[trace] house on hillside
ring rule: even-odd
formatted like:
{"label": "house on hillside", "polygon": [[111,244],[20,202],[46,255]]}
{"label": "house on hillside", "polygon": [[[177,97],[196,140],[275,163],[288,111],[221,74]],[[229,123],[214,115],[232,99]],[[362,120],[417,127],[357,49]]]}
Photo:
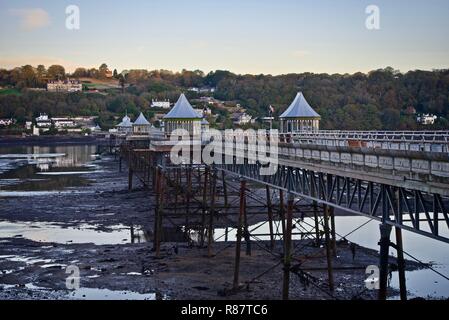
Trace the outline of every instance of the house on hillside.
{"label": "house on hillside", "polygon": [[433,125],[438,117],[436,115],[430,114],[422,114],[417,116],[417,122],[423,125]]}
{"label": "house on hillside", "polygon": [[151,106],[149,107],[153,108],[157,108],[168,109],[170,108],[170,101],[168,100],[162,101],[152,100]]}
{"label": "house on hillside", "polygon": [[68,93],[73,92],[81,92],[82,90],[82,85],[80,81],[71,79],[67,79],[65,80],[50,80],[47,84],[47,91],[52,92],[64,92]]}
{"label": "house on hillside", "polygon": [[36,117],[36,126],[39,128],[50,128],[52,124],[51,120],[46,113],[41,113],[39,117]]}
{"label": "house on hillside", "polygon": [[231,115],[231,119],[235,125],[243,125],[254,122],[252,118],[253,117],[249,115],[245,112],[236,112]]}

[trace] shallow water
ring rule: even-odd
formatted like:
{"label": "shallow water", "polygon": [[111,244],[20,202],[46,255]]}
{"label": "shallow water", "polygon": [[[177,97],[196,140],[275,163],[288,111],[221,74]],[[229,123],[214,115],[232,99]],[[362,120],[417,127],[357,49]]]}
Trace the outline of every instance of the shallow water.
{"label": "shallow water", "polygon": [[69,244],[92,243],[98,245],[116,244],[139,243],[147,242],[147,237],[142,228],[138,226],[130,226],[118,225],[109,227],[107,230],[100,229],[94,225],[83,224],[77,227],[66,227],[56,224],[36,222],[18,222],[0,221],[0,238],[5,238],[22,237],[37,242],[52,243]]}
{"label": "shallow water", "polygon": [[84,186],[89,184],[88,174],[99,171],[99,166],[95,165],[94,161],[98,158],[97,151],[97,147],[93,145],[79,145],[75,146],[23,146],[0,148],[0,197],[5,196],[15,196],[14,192],[19,192],[18,196],[24,196],[23,192],[32,192],[61,191],[67,188],[72,188]]}
{"label": "shallow water", "polygon": [[107,289],[89,288],[81,288],[69,293],[69,296],[74,299],[99,300],[153,300],[160,299],[156,293],[143,293],[145,294],[129,291],[115,291]]}

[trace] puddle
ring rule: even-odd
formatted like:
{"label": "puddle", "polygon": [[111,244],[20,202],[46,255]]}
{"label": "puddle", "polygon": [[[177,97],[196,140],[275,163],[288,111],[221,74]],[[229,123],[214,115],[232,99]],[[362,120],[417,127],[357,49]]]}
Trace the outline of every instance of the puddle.
{"label": "puddle", "polygon": [[131,291],[115,291],[107,289],[87,288],[81,288],[74,291],[69,294],[70,297],[75,299],[96,300],[159,300],[166,299],[166,297],[162,297],[158,294],[154,293],[147,293],[143,294]]}
{"label": "puddle", "polygon": [[5,260],[13,262],[22,262],[27,264],[28,265],[32,265],[40,263],[48,264],[54,261],[51,259],[41,259],[33,257],[28,257],[13,255],[2,255],[0,258],[1,260]]}
{"label": "puddle", "polygon": [[36,222],[14,222],[2,221],[0,224],[0,237],[5,238],[22,237],[37,242],[52,243],[69,244],[92,243],[98,245],[116,244],[139,243],[147,242],[148,239],[142,228],[138,226],[132,226],[118,225],[109,227],[105,230],[99,230],[99,227],[95,225],[83,224],[76,227],[65,227],[55,224]]}
{"label": "puddle", "polygon": [[42,172],[36,173],[39,175],[76,175],[87,174],[98,173],[105,172],[102,170],[96,170],[94,171],[74,171],[56,172]]}
{"label": "puddle", "polygon": [[72,190],[68,191],[0,191],[0,197],[16,197],[45,196],[59,194],[57,195],[68,194],[85,194],[94,193],[91,191],[79,191]]}

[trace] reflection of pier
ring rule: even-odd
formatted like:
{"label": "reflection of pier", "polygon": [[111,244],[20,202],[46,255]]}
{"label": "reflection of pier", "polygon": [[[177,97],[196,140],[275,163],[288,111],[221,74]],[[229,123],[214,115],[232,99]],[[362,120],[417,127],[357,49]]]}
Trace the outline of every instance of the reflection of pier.
{"label": "reflection of pier", "polygon": [[[159,256],[163,229],[168,225],[176,226],[188,234],[193,231],[197,234],[198,246],[207,246],[209,258],[220,253],[214,251],[214,229],[224,227],[224,241],[231,241],[228,235],[231,229],[236,230],[234,267],[234,290],[240,290],[239,272],[242,241],[244,241],[246,254],[251,256],[252,246],[256,245],[282,258],[284,268],[283,297],[288,299],[290,275],[294,274],[312,281],[309,273],[301,268],[302,261],[297,256],[301,246],[295,246],[293,239],[313,239],[317,245],[324,244],[327,259],[328,281],[325,290],[334,291],[333,264],[338,251],[334,218],[336,209],[371,218],[380,222],[380,252],[379,299],[386,299],[389,263],[388,254],[390,247],[396,249],[400,284],[401,298],[406,299],[405,268],[404,253],[402,247],[402,229],[408,230],[433,239],[449,242],[448,198],[449,194],[449,157],[441,151],[448,146],[440,140],[433,143],[426,141],[424,147],[397,148],[374,139],[357,145],[340,143],[330,143],[314,140],[305,141],[301,135],[280,135],[279,161],[276,173],[268,176],[260,175],[261,164],[252,160],[252,151],[248,154],[247,144],[240,145],[231,137],[233,150],[242,149],[245,159],[242,163],[234,156],[231,163],[207,165],[202,163],[178,165],[172,164],[168,155],[171,148],[170,142],[159,142],[160,138],[142,137],[130,137],[121,145],[120,166],[122,157],[129,166],[129,189],[133,188],[133,179],[137,178],[150,192],[150,196],[154,199],[154,231],[153,244],[155,252]],[[390,242],[392,227],[395,232],[395,243]],[[268,225],[268,232],[260,230],[263,225]],[[216,150],[222,159],[227,155]],[[268,237],[268,241],[260,241],[262,237]],[[251,228],[257,221],[259,227]],[[368,137],[377,137],[374,132]],[[415,136],[426,136],[417,132]],[[448,134],[442,134],[446,140]]]}

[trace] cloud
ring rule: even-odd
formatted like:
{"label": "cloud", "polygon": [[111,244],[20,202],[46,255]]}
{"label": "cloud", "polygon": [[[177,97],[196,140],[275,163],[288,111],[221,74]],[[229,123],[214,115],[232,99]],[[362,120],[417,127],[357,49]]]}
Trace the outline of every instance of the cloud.
{"label": "cloud", "polygon": [[48,26],[50,23],[50,17],[47,11],[43,9],[39,8],[26,8],[22,9],[12,9],[8,11],[11,15],[19,17],[20,21],[20,27],[24,30],[30,31]]}

